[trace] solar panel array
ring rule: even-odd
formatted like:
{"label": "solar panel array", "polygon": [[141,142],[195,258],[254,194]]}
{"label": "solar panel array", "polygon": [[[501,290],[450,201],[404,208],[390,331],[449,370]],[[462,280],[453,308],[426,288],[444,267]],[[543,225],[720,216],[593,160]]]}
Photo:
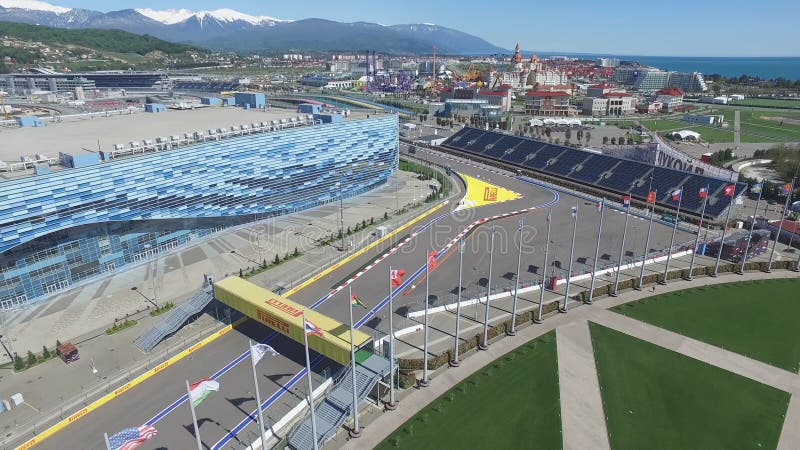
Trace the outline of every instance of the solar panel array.
{"label": "solar panel array", "polygon": [[[630,193],[633,198],[644,201],[651,189],[650,178],[652,174],[652,190],[657,191],[656,204],[674,209],[678,204],[671,199],[671,192],[683,188],[682,211],[700,216],[703,201],[699,196],[700,188],[709,186],[708,204],[706,208],[706,215],[716,218],[730,205],[730,198],[723,195],[723,188],[729,182],[710,177],[652,165],[645,163],[586,151],[512,135],[466,127],[446,140],[442,146],[468,154],[499,161],[592,187],[612,194],[621,195]],[[740,194],[747,188],[745,183],[736,183],[735,196]]]}

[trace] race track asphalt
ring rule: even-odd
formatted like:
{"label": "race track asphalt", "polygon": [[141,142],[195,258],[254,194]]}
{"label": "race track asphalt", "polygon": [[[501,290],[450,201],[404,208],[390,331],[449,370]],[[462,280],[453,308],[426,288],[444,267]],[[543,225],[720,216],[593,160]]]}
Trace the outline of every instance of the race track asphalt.
{"label": "race track asphalt", "polygon": [[[388,307],[382,306],[388,294],[388,267],[405,269],[407,285],[395,294],[394,307],[399,319],[407,309],[422,309],[425,289],[423,268],[429,251],[440,251],[468,225],[480,219],[528,208],[535,208],[523,214],[485,222],[466,236],[463,270],[463,288],[467,291],[485,291],[488,273],[491,227],[495,229],[494,253],[491,282],[494,287],[512,285],[517,262],[517,229],[520,218],[524,221],[521,280],[532,280],[540,277],[546,228],[547,204],[553,203],[550,261],[557,274],[563,276],[568,265],[572,229],[571,206],[579,206],[573,273],[582,273],[590,270],[595,249],[598,213],[594,202],[523,181],[433,152],[429,154],[420,149],[415,156],[449,166],[456,172],[472,176],[519,193],[521,199],[454,212],[458,201],[454,201],[395,238],[377,246],[293,295],[292,300],[316,309],[344,323],[348,320],[346,289],[334,296],[328,293],[410,234],[415,234],[406,244],[356,279],[350,286],[369,308],[353,310],[362,331],[379,338],[388,332]],[[248,322],[74,423],[36,447],[48,450],[79,449],[104,449],[102,432],[112,434],[121,429],[151,421],[159,431],[157,437],[143,445],[141,449],[190,449],[196,446],[188,404],[180,399],[185,396],[185,381],[216,374],[221,386],[220,392],[212,394],[198,409],[201,436],[205,448],[241,448],[257,436],[250,415],[256,408],[251,370],[246,352],[248,339],[263,340],[271,336],[269,343],[282,355],[263,359],[258,366],[262,403],[277,396],[265,411],[267,425],[273,423],[305,396],[304,357],[302,345],[281,336],[253,321]],[[445,303],[456,290],[458,278],[458,250],[456,245],[438,255],[438,265],[430,274],[430,297]],[[600,248],[600,264],[616,264],[625,216],[609,208],[606,213]],[[643,252],[647,221],[631,216],[625,248],[626,257],[638,256]],[[671,227],[655,223],[651,240],[651,249],[665,248],[669,243]],[[314,369],[317,383],[324,378],[320,374],[324,369],[336,370],[336,363],[312,355],[318,362]],[[689,241],[692,236],[679,230],[675,242]],[[244,429],[236,436],[227,436],[238,427]],[[422,272],[414,281],[409,278],[416,272]]]}

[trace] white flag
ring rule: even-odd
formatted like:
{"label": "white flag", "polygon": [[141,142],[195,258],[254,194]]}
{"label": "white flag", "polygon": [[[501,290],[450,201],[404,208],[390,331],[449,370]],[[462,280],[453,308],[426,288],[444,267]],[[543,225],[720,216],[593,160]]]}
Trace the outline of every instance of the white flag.
{"label": "white flag", "polygon": [[256,344],[251,346],[251,350],[253,362],[254,365],[256,365],[264,355],[268,353],[272,356],[277,356],[280,354],[270,346],[266,344]]}

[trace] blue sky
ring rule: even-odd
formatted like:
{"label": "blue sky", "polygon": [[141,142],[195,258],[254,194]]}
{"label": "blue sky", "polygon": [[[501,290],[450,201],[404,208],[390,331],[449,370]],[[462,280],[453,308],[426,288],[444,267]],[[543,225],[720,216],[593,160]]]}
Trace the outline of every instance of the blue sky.
{"label": "blue sky", "polygon": [[732,0],[672,0],[655,2],[648,0],[614,0],[602,2],[595,0],[545,0],[478,1],[470,0],[406,0],[395,2],[383,0],[305,0],[301,1],[275,0],[248,1],[242,0],[48,0],[53,4],[104,11],[148,7],[156,9],[183,8],[195,10],[229,8],[250,14],[289,19],[316,17],[341,21],[364,21],[388,24],[429,22],[474,34],[502,47],[512,48],[518,40],[522,48],[541,52],[552,51],[598,53],[629,55],[706,56],[800,56],[800,34],[797,23],[800,12],[800,0],[764,0],[758,1]]}

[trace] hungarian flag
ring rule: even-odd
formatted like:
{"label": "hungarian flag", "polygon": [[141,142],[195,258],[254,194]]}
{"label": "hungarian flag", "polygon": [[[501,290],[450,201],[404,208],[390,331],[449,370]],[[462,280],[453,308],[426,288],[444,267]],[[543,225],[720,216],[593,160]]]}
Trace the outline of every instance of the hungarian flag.
{"label": "hungarian flag", "polygon": [[219,390],[219,382],[206,378],[201,378],[201,379],[189,385],[189,399],[194,407],[197,407],[204,399],[210,395],[210,393]]}
{"label": "hungarian flag", "polygon": [[351,294],[351,307],[360,306],[366,309],[367,307],[360,298],[355,295],[356,294]]}
{"label": "hungarian flag", "polygon": [[727,185],[723,188],[723,192],[725,196],[731,197],[734,195],[735,189],[735,185],[733,184],[729,184],[731,185]]}
{"label": "hungarian flag", "polygon": [[650,191],[647,196],[647,203],[654,204],[656,200],[656,192],[654,191]]}
{"label": "hungarian flag", "polygon": [[402,284],[402,277],[406,274],[405,270],[401,269],[395,269],[390,271],[390,280],[392,287],[397,288]]}
{"label": "hungarian flag", "polygon": [[629,195],[625,195],[623,196],[622,197],[623,203],[623,207],[627,208],[631,207],[630,206],[631,197]]}
{"label": "hungarian flag", "polygon": [[305,329],[306,335],[311,335],[313,334],[322,337],[323,333],[322,329],[306,319],[305,322]]}
{"label": "hungarian flag", "polygon": [[781,195],[788,195],[792,188],[792,184],[791,183],[787,183],[787,184],[780,186],[779,190]]}
{"label": "hungarian flag", "polygon": [[127,428],[109,437],[109,445],[112,450],[132,450],[138,447],[143,443],[156,435],[157,431],[153,426],[147,425],[143,425],[137,428]]}
{"label": "hungarian flag", "polygon": [[708,187],[704,187],[700,189],[699,194],[698,194],[700,198],[706,198],[708,194]]}
{"label": "hungarian flag", "polygon": [[427,270],[430,271],[434,270],[437,266],[437,260],[436,262],[437,253],[436,251],[432,251],[428,253],[427,266]]}
{"label": "hungarian flag", "polygon": [[673,201],[680,201],[681,199],[682,193],[682,189],[677,189],[671,193],[671,197]]}

